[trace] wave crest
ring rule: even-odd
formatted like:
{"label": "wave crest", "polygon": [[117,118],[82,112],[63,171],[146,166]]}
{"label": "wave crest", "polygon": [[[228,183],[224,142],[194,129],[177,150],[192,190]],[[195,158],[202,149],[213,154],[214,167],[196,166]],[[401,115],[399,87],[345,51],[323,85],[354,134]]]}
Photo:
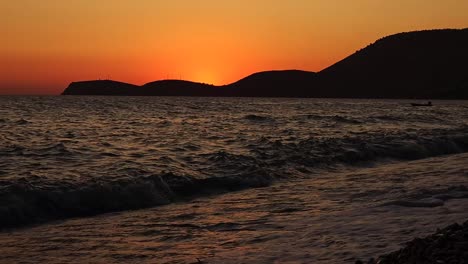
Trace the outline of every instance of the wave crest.
{"label": "wave crest", "polygon": [[107,212],[137,209],[167,204],[179,199],[190,196],[225,192],[247,188],[268,186],[273,180],[271,176],[260,171],[249,174],[199,179],[187,176],[178,176],[171,173],[167,173],[128,180],[121,180],[109,182],[97,182],[83,187],[62,183],[55,183],[47,188],[35,186],[26,182],[13,184],[0,189],[0,228],[12,227],[54,219],[83,216],[89,216]]}

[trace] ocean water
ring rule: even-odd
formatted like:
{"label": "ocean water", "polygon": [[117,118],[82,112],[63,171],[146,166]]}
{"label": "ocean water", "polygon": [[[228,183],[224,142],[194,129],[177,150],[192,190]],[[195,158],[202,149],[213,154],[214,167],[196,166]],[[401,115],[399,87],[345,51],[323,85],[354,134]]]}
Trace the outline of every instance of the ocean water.
{"label": "ocean water", "polygon": [[433,107],[410,107],[410,101],[394,100],[202,98],[154,97],[62,97],[0,97],[0,246],[0,262],[19,262],[174,263],[338,263],[376,256],[398,248],[412,237],[432,233],[437,228],[468,217],[468,129],[468,102],[435,100]]}

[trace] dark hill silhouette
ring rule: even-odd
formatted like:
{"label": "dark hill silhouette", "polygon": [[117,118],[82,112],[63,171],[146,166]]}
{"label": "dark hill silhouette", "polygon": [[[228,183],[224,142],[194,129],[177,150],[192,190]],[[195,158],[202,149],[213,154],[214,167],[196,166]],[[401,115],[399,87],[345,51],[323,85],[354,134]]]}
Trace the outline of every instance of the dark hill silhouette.
{"label": "dark hill silhouette", "polygon": [[139,86],[134,85],[126,83],[108,80],[96,80],[93,81],[72,82],[68,87],[62,94],[65,95],[128,95],[133,93],[137,89],[139,89]]}
{"label": "dark hill silhouette", "polygon": [[229,90],[228,94],[232,96],[266,97],[306,97],[317,92],[314,90],[316,83],[316,73],[297,70],[287,70],[283,71],[272,71],[255,73],[236,82],[226,86],[224,88]]}
{"label": "dark hill silhouette", "polygon": [[444,30],[430,30],[395,34],[381,39],[341,61],[318,73],[295,70],[262,72],[256,73],[229,85],[218,86],[179,80],[171,80],[157,81],[140,86],[110,81],[90,81],[73,83],[62,93],[68,95],[135,95],[176,96],[200,96],[275,97],[324,97],[347,98],[413,98],[468,99],[468,47],[468,29],[457,30],[451,29]]}
{"label": "dark hill silhouette", "polygon": [[450,97],[445,91],[462,89],[463,82],[468,74],[468,29],[463,30],[436,30],[402,33],[386,37],[359,51],[343,60],[320,72],[320,85],[325,87],[331,92],[340,97],[407,98],[429,98],[442,95]]}
{"label": "dark hill silhouette", "polygon": [[215,86],[201,83],[179,80],[164,80],[160,81],[157,81],[146,84],[141,87],[143,95],[173,96],[188,96],[186,95],[195,96],[217,96],[217,92],[219,91],[219,88]]}

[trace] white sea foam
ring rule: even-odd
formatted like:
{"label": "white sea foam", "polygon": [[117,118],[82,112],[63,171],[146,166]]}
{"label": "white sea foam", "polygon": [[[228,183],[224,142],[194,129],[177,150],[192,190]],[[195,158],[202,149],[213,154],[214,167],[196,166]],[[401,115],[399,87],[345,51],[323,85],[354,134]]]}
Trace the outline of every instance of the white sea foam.
{"label": "white sea foam", "polygon": [[193,200],[150,209],[131,211],[88,218],[81,218],[3,233],[0,233],[0,254],[5,262],[39,262],[54,263],[79,262],[122,263],[134,262],[161,263],[197,263],[198,259],[204,263],[352,263],[357,259],[367,259],[398,249],[407,241],[433,233],[437,229],[456,222],[464,222],[468,217],[468,154],[460,154],[384,165],[368,168],[355,168],[319,174],[309,179],[297,179],[279,182],[268,187],[251,189],[214,196],[197,198]]}

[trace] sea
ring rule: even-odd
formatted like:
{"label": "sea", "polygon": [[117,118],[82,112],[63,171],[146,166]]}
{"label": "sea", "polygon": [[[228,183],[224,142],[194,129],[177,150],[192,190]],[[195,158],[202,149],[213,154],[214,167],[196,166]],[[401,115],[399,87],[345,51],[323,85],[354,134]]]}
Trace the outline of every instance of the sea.
{"label": "sea", "polygon": [[424,237],[450,224],[468,220],[468,101],[433,101],[433,107],[413,107],[408,100],[154,97],[58,96],[0,96],[0,263],[336,263],[354,263],[357,259],[365,260],[397,250],[416,237]]}

